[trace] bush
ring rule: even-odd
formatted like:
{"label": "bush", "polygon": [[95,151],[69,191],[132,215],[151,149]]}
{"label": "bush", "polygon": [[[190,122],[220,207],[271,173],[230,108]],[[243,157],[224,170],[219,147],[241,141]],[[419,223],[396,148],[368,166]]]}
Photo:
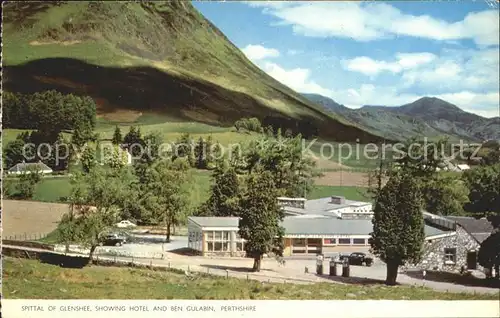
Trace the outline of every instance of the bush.
{"label": "bush", "polygon": [[237,131],[244,130],[252,132],[262,133],[264,130],[260,121],[258,118],[253,117],[251,118],[243,118],[237,121],[236,121],[234,125],[237,130]]}

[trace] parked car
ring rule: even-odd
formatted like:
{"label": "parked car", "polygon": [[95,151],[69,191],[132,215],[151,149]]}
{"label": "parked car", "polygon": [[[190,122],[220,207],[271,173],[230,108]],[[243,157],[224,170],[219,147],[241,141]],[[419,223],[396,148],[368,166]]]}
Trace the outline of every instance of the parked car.
{"label": "parked car", "polygon": [[136,224],[133,223],[127,220],[123,220],[115,225],[117,226],[115,227],[122,228],[136,227]]}
{"label": "parked car", "polygon": [[126,237],[119,234],[114,233],[112,234],[107,234],[103,236],[102,237],[99,245],[104,246],[120,246],[126,243]]}
{"label": "parked car", "polygon": [[358,265],[363,266],[361,265],[371,266],[373,263],[373,258],[369,257],[364,253],[358,252],[357,252],[350,254],[348,257],[349,264],[354,265]]}

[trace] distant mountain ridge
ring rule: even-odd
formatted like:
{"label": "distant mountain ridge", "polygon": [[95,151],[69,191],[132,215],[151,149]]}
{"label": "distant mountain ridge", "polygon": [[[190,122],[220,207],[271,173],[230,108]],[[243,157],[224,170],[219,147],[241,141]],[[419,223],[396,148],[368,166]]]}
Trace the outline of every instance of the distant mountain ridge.
{"label": "distant mountain ridge", "polygon": [[445,136],[455,139],[464,139],[470,141],[500,140],[500,117],[486,118],[465,111],[453,104],[435,97],[424,97],[406,105],[390,107],[366,105],[358,109],[352,109],[340,104],[329,98],[318,94],[302,94],[307,98],[316,103],[358,125],[365,128],[369,131],[389,139],[403,139],[416,136],[426,136],[430,138]]}

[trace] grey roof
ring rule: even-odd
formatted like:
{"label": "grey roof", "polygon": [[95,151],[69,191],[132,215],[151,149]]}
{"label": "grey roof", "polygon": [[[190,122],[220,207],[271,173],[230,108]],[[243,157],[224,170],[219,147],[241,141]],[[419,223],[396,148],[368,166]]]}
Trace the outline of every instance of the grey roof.
{"label": "grey roof", "polygon": [[238,227],[239,225],[239,218],[237,217],[190,217],[188,218],[197,224],[202,227]]}
{"label": "grey roof", "polygon": [[446,218],[456,222],[457,223],[470,233],[490,233],[493,231],[493,227],[490,222],[485,218],[477,219],[472,217],[458,216],[446,216]]}
{"label": "grey roof", "polygon": [[349,200],[346,199],[344,204],[337,204],[331,203],[331,197],[327,197],[325,198],[316,199],[312,200],[308,200],[305,202],[304,209],[300,208],[290,207],[284,207],[284,210],[296,214],[310,214],[325,215],[332,216],[332,213],[327,211],[330,211],[340,209],[345,207],[363,205],[367,205],[371,203],[365,202]]}
{"label": "grey roof", "polygon": [[52,169],[43,163],[41,162],[38,162],[34,163],[19,163],[7,170],[10,172],[15,172],[34,171],[40,171],[51,170],[52,172]]}
{"label": "grey roof", "polygon": [[[334,218],[308,218],[286,217],[281,225],[285,228],[285,233],[288,235],[369,235],[373,230],[372,220],[350,220]],[[448,233],[447,232],[430,226],[425,225],[424,231],[426,237]]]}
{"label": "grey roof", "polygon": [[480,243],[481,243],[488,238],[491,234],[492,233],[472,233],[474,234],[470,234]]}

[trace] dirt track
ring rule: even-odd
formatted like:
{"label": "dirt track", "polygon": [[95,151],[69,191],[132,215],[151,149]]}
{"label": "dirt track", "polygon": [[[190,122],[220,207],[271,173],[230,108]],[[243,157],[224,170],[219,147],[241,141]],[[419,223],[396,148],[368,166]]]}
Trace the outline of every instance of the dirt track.
{"label": "dirt track", "polygon": [[323,176],[315,179],[315,185],[340,186],[349,186],[364,187],[368,187],[368,174],[363,172],[343,171],[337,171],[333,172],[323,172]]}
{"label": "dirt track", "polygon": [[2,236],[4,239],[13,236],[23,237],[26,233],[27,237],[43,234],[47,234],[55,229],[63,214],[68,211],[68,206],[64,204],[49,203],[29,201],[3,200],[2,209]]}

